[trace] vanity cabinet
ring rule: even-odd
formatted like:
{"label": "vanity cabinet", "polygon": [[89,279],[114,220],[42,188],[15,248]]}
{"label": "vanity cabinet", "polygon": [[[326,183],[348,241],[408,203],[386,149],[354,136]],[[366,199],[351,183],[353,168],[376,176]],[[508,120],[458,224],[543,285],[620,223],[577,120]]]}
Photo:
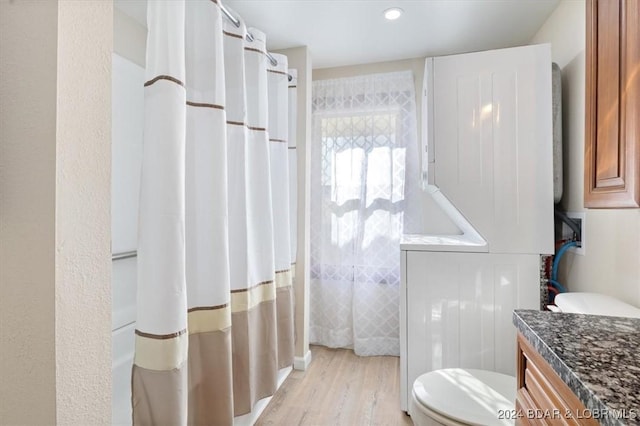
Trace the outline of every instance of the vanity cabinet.
{"label": "vanity cabinet", "polygon": [[586,75],[585,132],[585,174],[584,197],[585,208],[605,208],[640,207],[640,73],[640,0],[586,0]]}
{"label": "vanity cabinet", "polygon": [[516,425],[537,425],[544,424],[555,425],[559,424],[566,425],[599,425],[598,421],[593,419],[590,412],[541,356],[524,337],[521,333],[518,333],[517,342],[517,379],[516,412],[518,416],[516,420]]}

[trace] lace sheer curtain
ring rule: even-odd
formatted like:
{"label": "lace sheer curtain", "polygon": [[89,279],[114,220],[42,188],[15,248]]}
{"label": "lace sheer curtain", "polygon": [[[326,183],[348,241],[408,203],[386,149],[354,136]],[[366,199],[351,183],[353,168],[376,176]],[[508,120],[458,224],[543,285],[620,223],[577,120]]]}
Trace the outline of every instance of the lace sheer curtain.
{"label": "lace sheer curtain", "polygon": [[357,355],[399,355],[399,240],[402,232],[410,232],[416,209],[410,201],[416,198],[408,195],[418,188],[418,143],[417,139],[414,83],[412,73],[408,71],[329,80],[317,81],[313,84],[313,111],[311,185],[311,241],[310,342],[333,347],[353,348]]}

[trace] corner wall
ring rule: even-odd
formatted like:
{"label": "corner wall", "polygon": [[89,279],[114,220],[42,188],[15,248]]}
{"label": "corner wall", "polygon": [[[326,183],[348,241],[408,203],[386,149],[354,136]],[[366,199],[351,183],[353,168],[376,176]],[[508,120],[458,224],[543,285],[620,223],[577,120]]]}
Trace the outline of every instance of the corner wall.
{"label": "corner wall", "polygon": [[111,341],[110,228],[111,60],[113,25],[112,1],[93,2],[0,0],[0,210],[0,424],[35,425],[110,424],[111,400]]}
{"label": "corner wall", "polygon": [[296,139],[297,163],[297,198],[298,202],[296,275],[294,280],[295,308],[295,316],[294,320],[296,333],[294,369],[305,370],[311,359],[311,354],[309,350],[309,285],[310,281],[309,264],[310,220],[310,158],[311,126],[311,81],[312,77],[311,56],[306,46],[274,51],[274,52],[287,56],[289,67],[297,70],[297,109],[297,130]]}
{"label": "corner wall", "polygon": [[146,56],[146,48],[147,28],[114,6],[113,13],[113,24],[114,30],[113,51],[123,57],[145,68]]}
{"label": "corner wall", "polygon": [[113,33],[113,5],[111,0],[96,2],[66,0],[58,2],[57,121],[56,136],[56,191],[55,324],[57,425],[98,425],[111,423],[111,210],[111,104]]}
{"label": "corner wall", "polygon": [[54,424],[56,419],[55,366],[55,219],[57,31],[57,1],[48,2],[0,0],[0,289],[0,418],[0,424]]}
{"label": "corner wall", "polygon": [[571,291],[585,291],[606,294],[640,307],[640,209],[583,209],[585,105],[585,38],[586,6],[584,0],[563,0],[533,38],[530,43],[552,43],[552,59],[560,66],[562,73],[564,164],[564,194],[561,202],[563,209],[572,212],[586,211],[586,254],[582,256],[569,252],[563,257],[560,272],[560,281]]}

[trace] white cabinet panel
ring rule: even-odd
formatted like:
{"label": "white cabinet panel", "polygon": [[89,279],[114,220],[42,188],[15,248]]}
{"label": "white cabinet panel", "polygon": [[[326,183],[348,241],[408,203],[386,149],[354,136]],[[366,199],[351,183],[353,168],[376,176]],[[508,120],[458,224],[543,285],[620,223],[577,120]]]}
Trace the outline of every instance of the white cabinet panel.
{"label": "white cabinet panel", "polygon": [[471,366],[481,369],[493,369],[495,356],[494,309],[494,290],[493,275],[490,267],[480,265],[472,263],[464,263],[459,265],[459,276],[458,289],[460,297],[460,308],[459,312],[460,318],[459,338],[460,344],[460,365]]}
{"label": "white cabinet panel", "polygon": [[433,58],[433,117],[428,125],[433,139],[428,144],[433,150],[434,183],[489,243],[490,251],[504,253],[553,253],[553,215],[551,65],[549,45],[539,45]]}
{"label": "white cabinet panel", "polygon": [[401,353],[401,370],[401,374],[408,375],[402,382],[406,389],[402,393],[402,398],[410,397],[412,383],[420,375],[435,369],[454,367],[485,369],[515,375],[515,329],[512,324],[512,311],[518,308],[537,309],[539,302],[539,255],[475,253],[452,253],[405,251],[406,266],[401,297],[405,299],[400,316],[407,321],[400,326],[406,326],[406,353]]}

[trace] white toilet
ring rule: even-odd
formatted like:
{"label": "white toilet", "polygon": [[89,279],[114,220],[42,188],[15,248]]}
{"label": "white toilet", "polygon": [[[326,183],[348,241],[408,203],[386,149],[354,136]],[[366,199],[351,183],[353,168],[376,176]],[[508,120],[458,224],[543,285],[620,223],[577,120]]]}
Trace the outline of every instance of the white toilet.
{"label": "white toilet", "polygon": [[[409,411],[415,426],[454,425],[509,425],[514,423],[513,417],[514,413],[516,389],[516,377],[490,371],[469,369],[452,368],[431,371],[418,377],[413,384]],[[559,312],[617,316],[640,318],[640,309],[634,307],[612,297],[593,293],[563,293],[555,297],[555,305],[549,308]]]}
{"label": "white toilet", "polygon": [[458,425],[482,425],[486,426],[501,425],[510,425],[515,422],[510,418],[515,406],[516,384],[515,377],[490,371],[470,369],[451,368],[432,371],[418,377],[413,384],[409,413],[415,426]]}

